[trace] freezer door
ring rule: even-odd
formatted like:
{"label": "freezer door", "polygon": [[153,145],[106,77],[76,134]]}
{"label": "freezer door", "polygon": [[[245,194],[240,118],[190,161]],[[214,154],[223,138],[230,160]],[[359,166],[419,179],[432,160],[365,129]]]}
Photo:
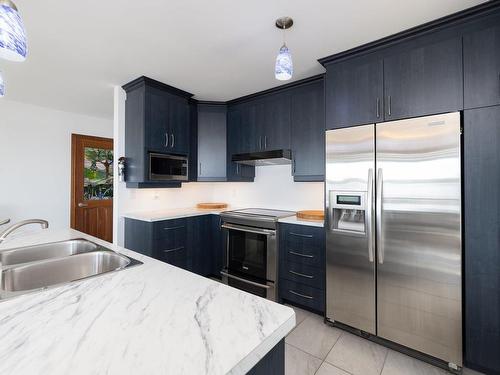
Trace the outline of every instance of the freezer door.
{"label": "freezer door", "polygon": [[[326,316],[329,320],[339,322],[370,333],[375,334],[376,327],[375,312],[374,209],[374,160],[375,156],[374,125],[368,125],[351,128],[328,131],[326,135],[326,227],[327,293]],[[338,225],[338,218],[346,217],[357,218],[356,214],[364,215],[364,228],[357,232],[347,225]],[[334,224],[334,210],[338,210],[336,224]],[[359,196],[359,202],[351,199]]]}
{"label": "freezer door", "polygon": [[376,195],[376,221],[378,266],[377,275],[377,287],[378,335],[384,338],[451,363],[462,365],[461,266],[461,173],[460,150],[460,113],[453,113],[414,119],[376,124],[376,162],[377,172]]}

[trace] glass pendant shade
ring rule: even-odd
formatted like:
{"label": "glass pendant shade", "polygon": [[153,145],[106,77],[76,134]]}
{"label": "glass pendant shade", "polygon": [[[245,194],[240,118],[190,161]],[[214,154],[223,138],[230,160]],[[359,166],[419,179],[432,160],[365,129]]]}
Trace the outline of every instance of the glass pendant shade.
{"label": "glass pendant shade", "polygon": [[291,79],[293,74],[293,66],[291,54],[285,43],[283,44],[276,59],[275,72],[275,79],[284,81]]}
{"label": "glass pendant shade", "polygon": [[25,60],[27,55],[27,40],[24,25],[20,15],[14,3],[10,0],[0,0],[0,57],[7,60],[20,62]]}
{"label": "glass pendant shade", "polygon": [[0,72],[0,98],[5,96],[5,86],[1,70]]}

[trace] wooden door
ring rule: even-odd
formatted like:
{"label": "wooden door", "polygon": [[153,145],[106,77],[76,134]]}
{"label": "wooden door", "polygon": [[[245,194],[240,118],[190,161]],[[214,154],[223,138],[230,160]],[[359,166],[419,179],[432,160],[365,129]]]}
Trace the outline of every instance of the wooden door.
{"label": "wooden door", "polygon": [[368,124],[381,121],[383,116],[383,60],[377,55],[367,55],[332,64],[327,66],[325,94],[326,94],[326,129],[333,129],[357,125]]}
{"label": "wooden door", "polygon": [[72,177],[71,222],[72,228],[112,243],[113,237],[113,144],[112,139],[73,134],[72,139]]}

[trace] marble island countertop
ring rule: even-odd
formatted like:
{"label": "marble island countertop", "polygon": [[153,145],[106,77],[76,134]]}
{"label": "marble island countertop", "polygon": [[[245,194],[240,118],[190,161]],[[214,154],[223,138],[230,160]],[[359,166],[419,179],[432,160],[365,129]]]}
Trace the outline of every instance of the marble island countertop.
{"label": "marble island countertop", "polygon": [[[231,207],[219,210],[203,209],[199,209],[195,207],[187,208],[164,209],[160,210],[142,211],[126,213],[121,216],[123,217],[142,221],[151,222],[197,216],[212,214],[218,215],[222,212],[239,208]],[[323,221],[305,220],[297,219],[296,215],[289,217],[280,219],[279,222],[301,225],[323,227]]]}
{"label": "marble island countertop", "polygon": [[76,238],[85,238],[141,261],[143,265],[0,302],[0,374],[6,374],[203,374],[245,374],[295,327],[295,315],[292,309],[252,295],[131,251],[107,243],[73,230],[55,230],[47,229],[35,234],[10,239],[0,245],[0,250],[16,247]]}

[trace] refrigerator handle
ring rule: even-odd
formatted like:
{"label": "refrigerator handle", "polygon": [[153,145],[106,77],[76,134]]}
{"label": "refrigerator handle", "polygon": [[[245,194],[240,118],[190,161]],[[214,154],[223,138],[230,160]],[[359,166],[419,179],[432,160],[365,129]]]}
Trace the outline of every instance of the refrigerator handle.
{"label": "refrigerator handle", "polygon": [[368,254],[370,262],[374,262],[374,245],[373,240],[374,242],[373,227],[373,202],[374,198],[373,193],[373,170],[371,167],[368,172],[367,197],[366,222],[366,226],[367,230],[366,230],[368,241]]}
{"label": "refrigerator handle", "polygon": [[382,168],[379,168],[377,173],[376,200],[376,228],[377,244],[377,248],[378,262],[383,265],[384,259],[384,253],[382,237],[382,199],[383,177],[383,173]]}

